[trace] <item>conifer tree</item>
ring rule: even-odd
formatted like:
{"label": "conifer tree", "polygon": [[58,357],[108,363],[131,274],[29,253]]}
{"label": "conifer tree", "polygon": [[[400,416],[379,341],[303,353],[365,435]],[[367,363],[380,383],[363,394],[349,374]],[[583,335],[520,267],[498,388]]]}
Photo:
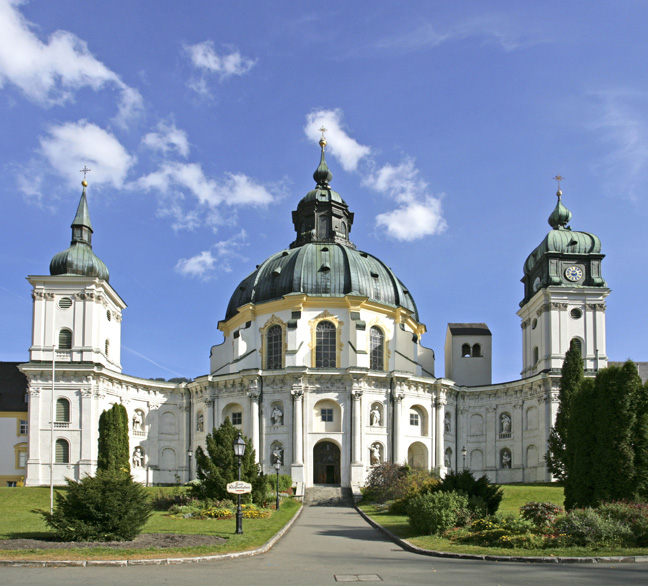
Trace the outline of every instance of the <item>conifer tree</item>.
{"label": "conifer tree", "polygon": [[[233,452],[233,445],[240,431],[226,418],[220,427],[206,436],[206,452],[201,446],[196,449],[196,465],[197,475],[201,483],[192,487],[192,492],[200,498],[211,498],[220,499],[231,498],[226,488],[227,484],[238,479],[238,459]],[[249,439],[243,436],[247,448],[241,461],[241,480],[252,484],[252,492],[250,497],[253,502],[260,504],[266,499],[267,479],[261,472],[259,466],[256,462],[256,455]]]}
{"label": "conifer tree", "polygon": [[571,341],[570,347],[565,356],[562,368],[562,372],[558,396],[559,402],[555,423],[550,432],[548,440],[548,450],[545,457],[547,468],[557,479],[564,480],[568,474],[569,460],[569,445],[568,438],[573,398],[578,392],[584,380],[584,372],[583,361],[580,350],[575,340]]}
{"label": "conifer tree", "polygon": [[130,456],[128,432],[128,415],[124,406],[116,403],[112,408],[103,412],[99,419],[99,430],[97,466],[98,470],[130,473]]}

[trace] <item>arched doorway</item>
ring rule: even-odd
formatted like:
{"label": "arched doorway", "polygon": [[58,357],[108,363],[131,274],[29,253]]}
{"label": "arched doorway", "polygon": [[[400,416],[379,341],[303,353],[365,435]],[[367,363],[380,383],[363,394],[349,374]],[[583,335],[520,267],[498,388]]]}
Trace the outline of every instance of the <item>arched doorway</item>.
{"label": "arched doorway", "polygon": [[340,484],[340,448],[335,444],[328,441],[324,441],[317,444],[313,450],[314,475],[313,480],[314,484]]}

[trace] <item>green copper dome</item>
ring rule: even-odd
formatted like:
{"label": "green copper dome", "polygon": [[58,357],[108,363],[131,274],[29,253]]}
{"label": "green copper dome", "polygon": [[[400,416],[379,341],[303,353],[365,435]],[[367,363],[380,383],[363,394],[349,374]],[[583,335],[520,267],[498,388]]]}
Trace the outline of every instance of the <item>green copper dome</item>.
{"label": "green copper dome", "polygon": [[93,277],[109,281],[109,272],[105,264],[96,256],[92,250],[91,240],[93,231],[89,215],[84,180],[84,187],[74,220],[71,226],[72,230],[72,239],[70,247],[54,256],[50,264],[50,275],[69,275]]}
{"label": "green copper dome", "polygon": [[343,297],[347,295],[359,295],[390,307],[402,307],[413,313],[413,319],[419,319],[415,302],[409,291],[384,263],[370,254],[357,250],[348,237],[353,221],[353,215],[344,201],[328,184],[332,177],[325,160],[324,149],[326,143],[323,139],[320,143],[322,148],[321,161],[314,175],[317,186],[302,199],[293,213],[293,222],[298,236],[290,247],[269,257],[241,282],[232,296],[227,309],[226,320],[236,315],[237,309],[249,303],[258,304],[278,299],[293,294],[301,294],[320,297]]}

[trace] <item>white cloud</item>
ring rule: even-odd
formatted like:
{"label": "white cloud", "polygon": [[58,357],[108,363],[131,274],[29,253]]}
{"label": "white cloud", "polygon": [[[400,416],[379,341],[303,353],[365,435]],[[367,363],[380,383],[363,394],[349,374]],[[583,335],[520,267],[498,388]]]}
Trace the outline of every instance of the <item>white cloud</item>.
{"label": "white cloud", "polygon": [[14,84],[31,100],[46,106],[59,105],[72,100],[76,91],[84,87],[89,87],[97,91],[109,85],[121,90],[121,101],[116,123],[124,124],[126,119],[141,108],[142,100],[139,92],[123,83],[119,77],[91,54],[85,41],[66,31],[55,31],[45,44],[32,32],[30,24],[18,10],[23,0],[0,0],[0,88],[7,82]]}
{"label": "white cloud", "polygon": [[617,90],[597,93],[596,113],[589,128],[594,131],[605,146],[606,154],[597,161],[594,172],[603,173],[606,190],[617,196],[621,194],[635,200],[643,195],[648,177],[648,124],[645,118],[645,112],[648,105],[648,96],[632,91]]}
{"label": "white cloud", "polygon": [[442,214],[441,203],[438,198],[428,197],[421,201],[413,201],[390,212],[379,214],[376,218],[377,226],[385,228],[389,236],[395,239],[403,241],[412,241],[427,236],[438,234],[444,231],[447,226]]}
{"label": "white cloud", "polygon": [[304,132],[309,139],[317,143],[321,135],[319,128],[323,127],[327,129],[326,135],[328,143],[327,150],[341,164],[345,171],[355,171],[360,161],[370,155],[371,151],[370,147],[362,145],[348,135],[344,127],[342,112],[339,108],[331,110],[314,110],[307,115]]}
{"label": "white cloud", "polygon": [[152,150],[159,151],[166,155],[173,151],[186,158],[189,153],[189,144],[186,132],[177,128],[174,124],[161,121],[157,126],[157,131],[146,134],[142,140],[143,144]]}
{"label": "white cloud", "polygon": [[217,271],[226,272],[232,272],[232,261],[236,259],[241,260],[246,260],[239,252],[242,247],[247,245],[247,233],[242,229],[239,233],[226,240],[220,241],[216,243],[208,250],[203,251],[193,257],[186,259],[180,259],[177,263],[175,268],[177,272],[185,276],[209,279],[212,273]]}
{"label": "white cloud", "polygon": [[379,192],[393,197],[396,201],[403,202],[413,201],[427,190],[428,184],[419,178],[419,171],[415,166],[413,159],[408,158],[398,165],[386,164],[377,170],[373,171],[362,180],[364,184]]}
{"label": "white cloud", "polygon": [[218,55],[215,51],[213,41],[205,41],[194,45],[186,46],[185,49],[189,55],[193,66],[206,72],[218,74],[221,79],[235,75],[240,76],[246,73],[256,64],[256,60],[245,57],[238,51],[233,51],[228,54],[222,55]]}
{"label": "white cloud", "polygon": [[137,159],[128,153],[114,135],[94,124],[83,120],[49,127],[49,135],[40,138],[40,150],[54,171],[74,184],[78,179],[78,171],[85,163],[93,170],[88,177],[88,181],[96,185],[109,184],[117,188],[121,188],[129,171]]}

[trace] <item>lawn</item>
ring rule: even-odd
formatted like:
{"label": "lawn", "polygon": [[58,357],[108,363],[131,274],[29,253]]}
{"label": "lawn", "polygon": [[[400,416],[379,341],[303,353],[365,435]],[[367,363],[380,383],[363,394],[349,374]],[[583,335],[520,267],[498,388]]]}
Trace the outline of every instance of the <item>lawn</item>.
{"label": "lawn", "polygon": [[[449,540],[434,536],[416,535],[409,526],[407,516],[390,514],[386,511],[378,510],[371,504],[363,504],[359,507],[375,521],[393,533],[418,547],[430,550],[481,555],[561,557],[648,556],[648,548],[636,548],[594,549],[573,547],[549,550],[545,549],[516,549],[485,547],[454,543]],[[531,501],[542,502],[550,502],[562,506],[564,501],[563,488],[555,484],[530,484],[526,485],[502,485],[504,496],[498,512],[500,515],[519,514],[519,507]]]}
{"label": "lawn", "polygon": [[[243,535],[235,535],[235,520],[192,519],[172,518],[159,511],[154,512],[144,528],[142,533],[167,533],[213,535],[226,538],[228,542],[219,546],[205,546],[186,548],[144,549],[108,549],[100,546],[82,551],[75,549],[51,550],[0,550],[0,559],[117,559],[198,556],[249,550],[263,545],[289,521],[301,506],[299,502],[289,499],[283,499],[280,510],[267,519],[243,519]],[[12,488],[0,487],[0,539],[35,538],[44,538],[50,535],[42,517],[32,509],[49,509],[49,488]],[[157,493],[160,489],[150,488],[151,495]]]}

